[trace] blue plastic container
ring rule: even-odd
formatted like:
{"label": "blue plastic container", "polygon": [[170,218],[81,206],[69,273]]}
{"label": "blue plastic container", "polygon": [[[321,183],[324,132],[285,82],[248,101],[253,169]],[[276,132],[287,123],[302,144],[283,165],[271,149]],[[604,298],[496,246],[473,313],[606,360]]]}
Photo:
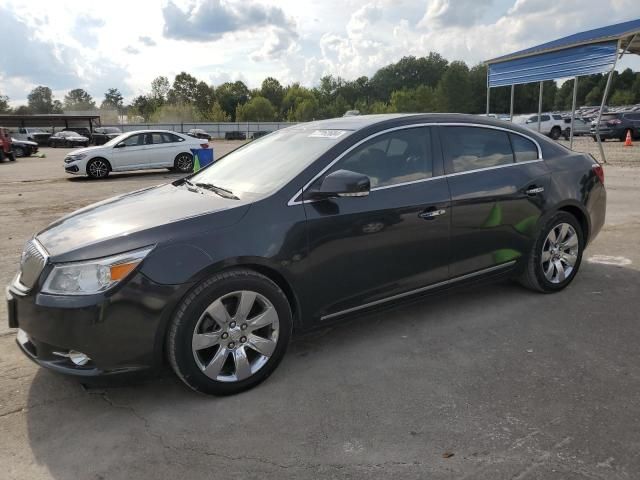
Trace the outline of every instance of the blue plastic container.
{"label": "blue plastic container", "polygon": [[214,153],[212,148],[205,148],[201,149],[191,149],[191,151],[194,156],[194,163],[197,155],[200,167],[200,168],[204,168],[205,166],[209,165],[214,162]]}

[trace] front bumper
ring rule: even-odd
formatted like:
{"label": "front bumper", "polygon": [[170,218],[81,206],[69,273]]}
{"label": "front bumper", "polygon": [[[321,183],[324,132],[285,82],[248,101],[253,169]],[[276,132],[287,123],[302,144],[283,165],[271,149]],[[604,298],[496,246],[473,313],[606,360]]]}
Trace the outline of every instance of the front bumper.
{"label": "front bumper", "polygon": [[[133,277],[115,291],[104,294],[88,296],[61,296],[21,291],[14,283],[6,289],[7,295],[10,328],[19,328],[17,342],[24,354],[40,366],[68,374],[86,377],[131,372],[159,367],[163,361],[164,331],[177,302],[186,291],[189,285],[158,285],[140,273],[136,273]],[[78,365],[69,358],[70,351],[81,352],[89,357],[90,361],[83,365]]]}

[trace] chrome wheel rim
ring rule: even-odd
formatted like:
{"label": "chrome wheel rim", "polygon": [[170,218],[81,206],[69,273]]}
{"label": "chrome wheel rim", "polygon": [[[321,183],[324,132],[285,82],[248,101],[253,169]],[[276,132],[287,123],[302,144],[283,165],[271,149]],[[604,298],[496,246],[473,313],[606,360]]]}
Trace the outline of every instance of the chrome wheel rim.
{"label": "chrome wheel rim", "polygon": [[192,166],[192,160],[190,156],[185,154],[183,154],[178,157],[176,161],[177,167],[180,170],[184,172],[186,171],[190,171],[193,167]]}
{"label": "chrome wheel rim", "polygon": [[279,334],[279,319],[276,309],[266,297],[254,291],[242,290],[227,294],[217,299],[208,306],[197,321],[192,338],[192,352],[197,365],[206,376],[214,380],[224,382],[237,382],[247,379],[263,368],[275,351]]}
{"label": "chrome wheel rim", "polygon": [[546,238],[542,248],[541,262],[543,271],[545,276],[548,281],[554,284],[558,284],[564,282],[572,273],[575,267],[577,261],[579,250],[579,240],[575,229],[569,224],[565,223],[561,223],[551,229]]}
{"label": "chrome wheel rim", "polygon": [[92,176],[97,177],[104,177],[108,170],[106,163],[100,160],[94,160],[89,166],[89,171]]}

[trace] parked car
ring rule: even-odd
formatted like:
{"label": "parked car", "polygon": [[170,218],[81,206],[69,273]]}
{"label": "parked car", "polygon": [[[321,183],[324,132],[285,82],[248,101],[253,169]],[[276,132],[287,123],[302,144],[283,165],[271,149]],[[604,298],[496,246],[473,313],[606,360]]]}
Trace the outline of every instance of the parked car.
{"label": "parked car", "polygon": [[65,128],[61,131],[66,132],[71,132],[76,133],[89,139],[90,143],[91,142],[93,133],[92,132],[89,128],[83,127],[68,127],[70,128]]}
{"label": "parked car", "polygon": [[[563,121],[562,115],[558,114],[543,113],[540,117],[540,133],[546,135],[554,140],[558,140],[566,128]],[[524,120],[524,126],[536,131],[538,131],[538,115],[529,115]]]}
{"label": "parked car", "polygon": [[245,132],[239,131],[227,131],[229,132],[225,132],[225,140],[246,140],[246,136]]}
{"label": "parked car", "polygon": [[205,130],[201,129],[191,129],[186,133],[190,136],[195,137],[193,138],[205,139],[209,141],[210,141],[212,137]]}
{"label": "parked car", "polygon": [[[583,118],[575,117],[574,120],[574,136],[576,137],[590,134],[591,126],[591,122]],[[568,140],[570,138],[571,130],[571,117],[566,117],[563,119],[565,126],[563,133],[564,138]]]}
{"label": "parked car", "polygon": [[63,131],[52,134],[48,140],[48,146],[53,148],[60,147],[66,147],[89,146],[89,138],[72,131]]}
{"label": "parked car", "polygon": [[270,131],[257,131],[251,133],[250,138],[253,140],[260,138],[272,132]]}
{"label": "parked car", "polygon": [[208,148],[208,144],[187,135],[164,130],[142,130],[122,134],[101,146],[96,146],[72,151],[64,158],[64,167],[66,172],[72,174],[87,175],[93,178],[106,178],[112,170],[117,172],[135,170],[161,168],[174,169],[185,174],[193,170],[193,157],[190,149]]}
{"label": "parked car", "polygon": [[12,137],[12,146],[15,157],[28,157],[38,152],[38,143],[32,141],[22,140],[18,140]]}
{"label": "parked car", "polygon": [[21,127],[14,130],[12,135],[15,139],[20,140],[24,140],[36,142],[40,145],[46,145],[51,134],[39,128]]}
{"label": "parked car", "polygon": [[506,122],[459,114],[422,114],[414,115],[355,116],[301,124],[275,132],[231,152],[197,174],[97,203],[52,223],[26,244],[18,276],[8,289],[9,326],[18,329],[17,341],[23,352],[41,366],[81,377],[131,372],[161,366],[166,359],[180,379],[196,391],[230,395],[257,385],[272,373],[284,355],[293,330],[310,329],[402,300],[481,280],[515,278],[537,292],[559,292],[574,280],[585,249],[604,224],[606,196],[603,169],[591,156],[569,150],[537,133]]}
{"label": "parked car", "polygon": [[9,161],[15,161],[15,156],[12,149],[12,139],[11,134],[8,128],[0,127],[0,162],[4,160],[5,156]]}
{"label": "parked car", "polygon": [[[611,139],[618,139],[622,141],[626,139],[627,132],[630,132],[633,139],[640,139],[640,112],[621,112],[619,113],[607,113],[602,115],[600,125],[600,129],[599,133],[602,140]],[[591,134],[594,141],[597,141],[596,132],[597,118],[591,123]]]}
{"label": "parked car", "polygon": [[115,127],[99,127],[94,130],[92,137],[92,142],[96,145],[102,145],[111,140],[117,137],[123,133],[119,128]]}

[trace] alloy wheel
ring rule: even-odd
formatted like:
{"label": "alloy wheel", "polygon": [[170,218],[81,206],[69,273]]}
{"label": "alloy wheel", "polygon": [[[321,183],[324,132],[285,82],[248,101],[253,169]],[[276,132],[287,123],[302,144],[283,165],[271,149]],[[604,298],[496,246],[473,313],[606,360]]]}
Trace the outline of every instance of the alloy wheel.
{"label": "alloy wheel", "polygon": [[578,258],[579,250],[579,238],[573,226],[567,223],[560,223],[550,230],[543,244],[541,258],[542,268],[547,281],[556,284],[562,283],[571,276]]}
{"label": "alloy wheel", "polygon": [[187,154],[180,154],[176,160],[176,167],[182,172],[190,172],[193,168],[192,157]]}
{"label": "alloy wheel", "polygon": [[192,352],[197,365],[206,376],[219,382],[237,382],[247,379],[263,368],[275,351],[279,334],[279,316],[273,304],[264,296],[254,291],[242,290],[227,294],[217,299],[208,306],[200,317],[195,327],[192,338]]}
{"label": "alloy wheel", "polygon": [[89,167],[89,171],[90,175],[96,178],[101,178],[107,175],[108,171],[108,166],[104,161],[100,160],[95,160],[90,163]]}

